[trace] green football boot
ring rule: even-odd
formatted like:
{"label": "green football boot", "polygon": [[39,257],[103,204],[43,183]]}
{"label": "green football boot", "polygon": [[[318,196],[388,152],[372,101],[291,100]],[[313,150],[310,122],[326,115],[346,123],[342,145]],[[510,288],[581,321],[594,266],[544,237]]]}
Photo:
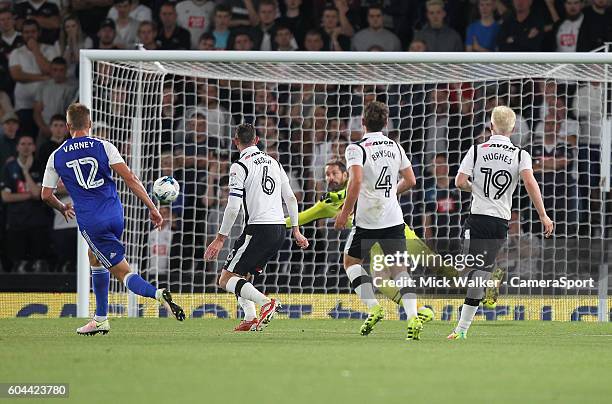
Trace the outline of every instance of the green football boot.
{"label": "green football boot", "polygon": [[384,310],[381,305],[377,305],[371,308],[369,315],[361,327],[360,332],[362,336],[366,336],[370,334],[377,323],[384,318]]}

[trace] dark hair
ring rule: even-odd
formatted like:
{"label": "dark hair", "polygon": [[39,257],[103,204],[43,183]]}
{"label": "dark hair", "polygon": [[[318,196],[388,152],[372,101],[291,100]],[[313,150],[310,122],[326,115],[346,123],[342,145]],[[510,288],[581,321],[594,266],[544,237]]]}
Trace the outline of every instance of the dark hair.
{"label": "dark hair", "polygon": [[50,62],[53,64],[61,65],[65,66],[67,65],[67,61],[62,57],[56,57]]}
{"label": "dark hair", "polygon": [[39,23],[35,20],[31,18],[28,18],[23,22],[22,27],[22,31],[24,26],[36,26],[37,30],[40,31],[40,27]]}
{"label": "dark hair", "polygon": [[276,33],[281,30],[288,30],[292,35],[293,33],[290,26],[287,24],[281,22],[275,25],[275,33]]}
{"label": "dark hair", "polygon": [[150,26],[153,31],[157,32],[158,30],[157,24],[153,21],[142,21],[139,26],[139,30],[144,26]]}
{"label": "dark hair", "polygon": [[175,11],[176,9],[176,3],[171,1],[164,1],[160,6],[160,10],[161,12],[161,8],[167,6],[172,7]]}
{"label": "dark hair", "polygon": [[243,123],[237,127],[235,133],[235,137],[241,145],[249,145],[253,143],[256,137],[256,133],[255,129],[253,125],[248,123]]}
{"label": "dark hair", "polygon": [[51,117],[50,122],[51,123],[52,123],[56,121],[60,121],[64,123],[66,122],[66,119],[64,115],[60,114],[55,114]]}
{"label": "dark hair", "polygon": [[9,13],[10,13],[13,17],[15,14],[12,8],[8,7],[3,7],[5,8],[0,8],[0,14]]}
{"label": "dark hair", "polygon": [[380,131],[384,128],[387,123],[389,113],[389,109],[384,103],[377,101],[373,101],[366,105],[364,112],[364,122],[365,126],[369,132],[376,132]]}
{"label": "dark hair", "polygon": [[276,8],[278,8],[278,2],[275,0],[260,0],[258,7],[258,11],[260,10],[262,6],[267,5],[271,5],[275,7]]}
{"label": "dark hair", "polygon": [[205,32],[205,33],[202,34],[199,39],[199,42],[206,40],[211,40],[215,41],[215,38],[213,34]]}
{"label": "dark hair", "polygon": [[367,13],[369,16],[369,12],[372,10],[380,10],[382,14],[383,12],[384,14],[383,6],[379,4],[372,4],[374,5],[370,5],[367,9]]}
{"label": "dark hair", "polygon": [[327,11],[333,11],[337,13],[339,13],[338,9],[332,5],[329,5],[325,6],[321,14],[323,14]]}
{"label": "dark hair", "polygon": [[329,161],[324,165],[327,166],[335,166],[339,168],[339,169],[342,173],[346,173],[347,171],[346,165],[341,160],[337,159],[334,159]]}
{"label": "dark hair", "polygon": [[230,14],[231,16],[232,12],[232,8],[229,5],[225,4],[219,4],[215,9],[215,14],[219,12],[225,12]]}
{"label": "dark hair", "polygon": [[323,38],[323,34],[321,30],[316,28],[314,28],[307,31],[305,37],[311,35],[316,35],[322,38]]}

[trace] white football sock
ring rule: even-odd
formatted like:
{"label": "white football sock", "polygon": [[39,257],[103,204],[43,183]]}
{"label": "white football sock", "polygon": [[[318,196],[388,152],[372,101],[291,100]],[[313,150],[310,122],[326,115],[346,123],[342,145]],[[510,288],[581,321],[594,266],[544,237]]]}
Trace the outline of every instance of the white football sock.
{"label": "white football sock", "polygon": [[371,279],[368,274],[362,266],[358,264],[349,266],[346,270],[346,273],[352,285],[354,280],[362,276],[367,277],[361,279],[361,283],[354,288],[355,292],[362,302],[370,309],[375,306],[379,304],[378,300],[375,297]]}
{"label": "white football sock", "polygon": [[238,297],[238,302],[242,308],[244,312],[245,315],[244,320],[246,321],[250,321],[256,318],[257,316],[256,310],[256,306],[254,302],[249,300],[242,297]]}
{"label": "white football sock", "polygon": [[401,298],[406,315],[408,320],[412,318],[417,316],[417,300],[416,293],[411,291],[415,289],[408,286],[411,278],[407,271],[405,271],[400,273],[395,277],[395,281],[402,282],[402,287],[400,287]]}
{"label": "white football sock", "polygon": [[455,330],[457,332],[461,331],[466,332],[469,328],[476,313],[478,309],[478,306],[474,306],[463,304],[460,319]]}
{"label": "white football sock", "polygon": [[[242,297],[252,301],[261,306],[271,301],[269,298],[259,291],[249,282],[245,282],[240,290],[239,297]],[[236,286],[239,281],[245,279],[235,276],[234,276],[228,280],[225,288],[228,292],[235,293]]]}

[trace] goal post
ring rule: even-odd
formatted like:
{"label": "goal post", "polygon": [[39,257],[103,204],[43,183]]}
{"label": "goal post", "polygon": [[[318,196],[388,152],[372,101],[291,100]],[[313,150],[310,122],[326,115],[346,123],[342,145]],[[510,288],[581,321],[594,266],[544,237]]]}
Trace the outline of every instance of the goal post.
{"label": "goal post", "polygon": [[[529,151],[538,143],[542,161],[558,152],[548,141],[558,138],[565,168],[548,169],[534,156],[538,181],[562,234],[551,241],[540,239],[533,209],[527,204],[524,189],[518,192],[511,241],[499,266],[508,265],[508,274],[534,281],[591,276],[597,284],[593,287],[567,291],[534,286],[503,286],[501,298],[513,302],[493,314],[495,318],[588,319],[608,320],[611,314],[605,252],[609,241],[610,145],[612,141],[609,103],[611,54],[604,52],[580,53],[469,53],[152,51],[84,50],[80,52],[80,101],[91,108],[95,135],[115,143],[147,188],[162,172],[177,176],[184,196],[164,213],[172,226],[163,232],[151,233],[145,209],[123,185],[117,184],[126,214],[126,257],[135,271],[187,299],[192,316],[214,315],[232,317],[237,313],[235,302],[216,287],[214,278],[221,264],[206,264],[199,255],[220,224],[227,173],[232,155],[231,128],[245,120],[254,124],[266,150],[282,161],[300,198],[300,209],[311,207],[325,192],[325,161],[343,157],[343,148],[361,134],[360,115],[366,100],[378,99],[390,105],[389,136],[395,137],[406,150],[419,180],[416,188],[400,199],[408,225],[427,243],[436,245],[436,238],[457,238],[468,201],[449,186],[443,187],[470,145],[490,135],[490,108],[503,102],[517,111],[517,130],[512,140]],[[309,310],[325,316],[359,314],[359,305],[341,306],[352,291],[340,266],[341,249],[347,234],[335,232],[327,220],[307,226],[306,232],[314,242],[312,249],[301,253],[287,244],[257,282],[265,291],[287,295],[291,304],[286,315],[307,315]],[[110,301],[114,315],[158,315],[157,309],[127,293],[123,285],[112,282]],[[77,317],[87,317],[91,309],[87,245],[79,236],[77,280]],[[456,310],[458,298],[447,291],[423,290],[440,301],[437,311]],[[539,301],[532,307],[517,303],[522,296]],[[548,309],[567,313],[549,316]],[[588,261],[589,270],[579,267]]]}

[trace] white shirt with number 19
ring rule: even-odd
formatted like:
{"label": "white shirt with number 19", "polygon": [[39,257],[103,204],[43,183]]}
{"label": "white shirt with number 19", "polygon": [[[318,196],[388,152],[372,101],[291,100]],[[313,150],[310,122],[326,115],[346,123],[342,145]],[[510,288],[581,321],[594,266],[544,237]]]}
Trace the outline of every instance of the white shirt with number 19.
{"label": "white shirt with number 19", "polygon": [[[508,137],[500,135],[494,135],[486,142],[470,148],[460,165],[459,172],[472,177],[472,194],[471,213],[497,217],[507,220],[511,219],[512,196],[517,186],[521,170],[532,170],[531,157],[527,151],[521,149],[513,144]],[[476,159],[474,155],[476,146]]]}
{"label": "white shirt with number 19", "polygon": [[242,198],[245,215],[245,224],[285,224],[281,189],[284,182],[289,183],[288,177],[284,170],[276,160],[260,150],[254,145],[243,150],[238,161],[232,164],[230,171],[229,188],[230,196]]}
{"label": "white shirt with number 19", "polygon": [[404,223],[403,214],[397,196],[397,185],[399,177],[399,171],[408,168],[411,164],[403,148],[394,141],[385,136],[382,132],[372,132],[365,134],[362,140],[348,146],[345,152],[347,167],[358,166],[363,166],[363,179],[355,210],[355,226],[366,229],[380,229],[399,225]]}

